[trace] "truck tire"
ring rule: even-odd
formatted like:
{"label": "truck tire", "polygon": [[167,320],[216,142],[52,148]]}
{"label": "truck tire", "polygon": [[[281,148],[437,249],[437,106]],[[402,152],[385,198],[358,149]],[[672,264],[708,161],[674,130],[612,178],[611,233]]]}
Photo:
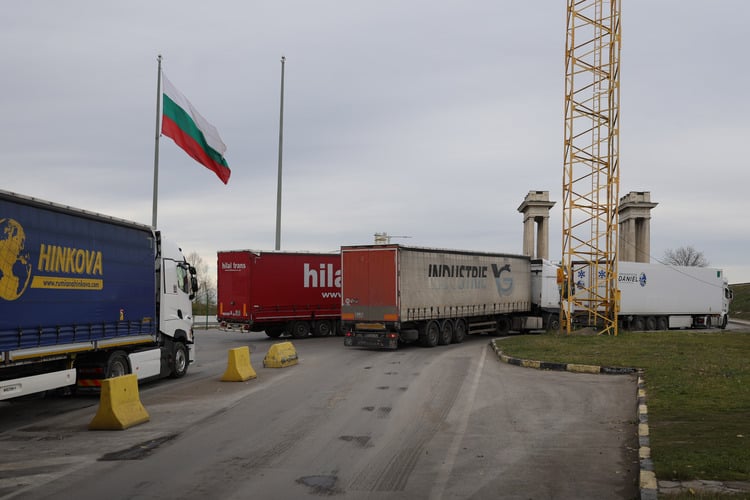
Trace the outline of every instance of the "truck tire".
{"label": "truck tire", "polygon": [[720,329],[726,329],[728,322],[728,315],[724,315],[722,319],[721,323],[719,326]]}
{"label": "truck tire", "polygon": [[308,337],[310,330],[310,324],[306,321],[295,321],[292,325],[291,332],[290,332],[293,338],[299,339]]}
{"label": "truck tire", "polygon": [[547,322],[546,329],[550,331],[557,331],[560,329],[560,325],[559,314],[550,313],[547,318]]}
{"label": "truck tire", "polygon": [[462,319],[457,319],[454,325],[452,343],[462,343],[466,336],[466,322]]}
{"label": "truck tire", "polygon": [[644,331],[645,329],[645,322],[643,317],[637,316],[632,319],[631,324],[631,330],[636,331]]}
{"label": "truck tire", "polygon": [[316,337],[321,337],[330,336],[332,329],[331,324],[328,320],[323,320],[316,323],[313,335]]}
{"label": "truck tire", "polygon": [[452,320],[447,319],[442,322],[439,335],[438,342],[439,345],[447,345],[451,343],[453,336],[454,326]]}
{"label": "truck tire", "polygon": [[112,378],[130,374],[130,368],[127,353],[123,351],[114,351],[108,356],[104,378]]}
{"label": "truck tire", "polygon": [[497,327],[496,333],[499,335],[507,335],[510,329],[511,324],[510,320],[506,317],[500,317],[496,323]]}
{"label": "truck tire", "polygon": [[283,327],[273,326],[265,329],[265,331],[266,335],[270,338],[279,338],[284,332],[284,331]]}
{"label": "truck tire", "polygon": [[651,331],[655,330],[657,329],[657,325],[656,318],[653,316],[647,316],[645,322],[645,326],[646,330]]}
{"label": "truck tire", "polygon": [[664,316],[659,316],[656,321],[657,321],[657,330],[664,331],[668,330],[668,324],[669,326],[668,318]]}
{"label": "truck tire", "polygon": [[420,342],[423,347],[435,347],[438,343],[438,341],[440,330],[439,326],[437,322],[433,320],[434,321],[430,321],[425,325],[420,333]]}
{"label": "truck tire", "polygon": [[188,348],[182,341],[174,341],[173,352],[171,360],[171,369],[170,378],[182,378],[187,372],[189,364],[189,359]]}

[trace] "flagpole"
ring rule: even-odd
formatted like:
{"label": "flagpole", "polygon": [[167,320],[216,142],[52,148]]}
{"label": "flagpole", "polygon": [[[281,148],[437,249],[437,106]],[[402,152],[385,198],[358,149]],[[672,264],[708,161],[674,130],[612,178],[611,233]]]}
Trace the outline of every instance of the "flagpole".
{"label": "flagpole", "polygon": [[155,230],[157,226],[157,210],[158,188],[158,172],[159,156],[160,116],[161,88],[161,68],[162,56],[159,54],[157,58],[158,62],[157,88],[156,111],[155,140],[154,165],[153,197],[152,220],[152,228]]}
{"label": "flagpole", "polygon": [[275,250],[280,250],[281,213],[282,174],[282,162],[283,140],[283,121],[284,99],[284,78],[285,56],[282,56],[281,61],[281,87],[280,108],[279,131],[278,169],[277,192],[276,234],[275,237]]}

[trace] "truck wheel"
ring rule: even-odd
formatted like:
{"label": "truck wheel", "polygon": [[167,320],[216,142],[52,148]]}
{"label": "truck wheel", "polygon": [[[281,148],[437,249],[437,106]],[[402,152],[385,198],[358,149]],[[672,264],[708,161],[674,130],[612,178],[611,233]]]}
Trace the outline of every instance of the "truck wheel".
{"label": "truck wheel", "polygon": [[647,316],[645,324],[646,330],[652,331],[657,329],[656,328],[657,324],[656,323],[656,318],[652,316]]}
{"label": "truck wheel", "polygon": [[292,326],[291,333],[292,337],[297,338],[295,339],[305,338],[309,335],[310,331],[310,324],[306,321],[295,321]]}
{"label": "truck wheel", "polygon": [[453,335],[454,328],[452,320],[446,318],[442,323],[438,340],[438,345],[447,345],[451,343]]}
{"label": "truck wheel", "polygon": [[461,343],[464,341],[466,334],[466,322],[462,319],[457,319],[454,325],[452,343]]}
{"label": "truck wheel", "polygon": [[433,347],[437,346],[440,330],[439,326],[437,322],[433,320],[434,321],[430,321],[424,326],[420,336],[421,345],[424,347]]}
{"label": "truck wheel", "polygon": [[116,351],[111,353],[108,359],[104,378],[112,378],[130,374],[130,369],[127,354],[123,351]]}
{"label": "truck wheel", "polygon": [[633,331],[644,331],[645,327],[645,322],[643,317],[634,317],[631,323],[631,326]]}
{"label": "truck wheel", "polygon": [[265,331],[266,335],[271,338],[277,338],[281,336],[284,330],[280,327],[269,327],[265,329]]}
{"label": "truck wheel", "polygon": [[669,326],[668,318],[663,316],[661,316],[657,318],[657,330],[664,331],[668,330],[668,324]]}
{"label": "truck wheel", "polygon": [[505,317],[502,317],[497,320],[496,325],[498,335],[507,335],[510,329],[510,323],[509,319]]}
{"label": "truck wheel", "polygon": [[326,320],[322,321],[318,321],[315,327],[314,336],[319,337],[331,336],[331,323]]}
{"label": "truck wheel", "polygon": [[719,326],[720,329],[726,329],[728,322],[728,315],[724,315],[722,319],[721,323]]}
{"label": "truck wheel", "polygon": [[188,350],[186,345],[182,342],[177,341],[174,343],[170,378],[182,378],[187,372],[189,361]]}
{"label": "truck wheel", "polygon": [[559,314],[552,313],[548,315],[547,324],[547,330],[553,331],[557,331],[560,329],[560,325]]}

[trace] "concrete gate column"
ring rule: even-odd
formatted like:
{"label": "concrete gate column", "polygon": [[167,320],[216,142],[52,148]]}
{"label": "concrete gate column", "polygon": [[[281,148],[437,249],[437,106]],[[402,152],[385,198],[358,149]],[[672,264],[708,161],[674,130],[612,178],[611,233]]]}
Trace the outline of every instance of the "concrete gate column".
{"label": "concrete gate column", "polygon": [[650,263],[650,211],[659,204],[650,201],[650,192],[633,192],[621,197],[618,208],[619,224],[619,261],[625,261]]}
{"label": "concrete gate column", "polygon": [[[549,259],[549,212],[555,201],[549,201],[549,191],[530,191],[526,196],[522,204],[518,207],[518,211],[523,214],[524,231],[523,240],[523,254],[533,258]],[[536,236],[536,250],[534,243],[535,238],[534,229],[535,223],[537,227]]]}

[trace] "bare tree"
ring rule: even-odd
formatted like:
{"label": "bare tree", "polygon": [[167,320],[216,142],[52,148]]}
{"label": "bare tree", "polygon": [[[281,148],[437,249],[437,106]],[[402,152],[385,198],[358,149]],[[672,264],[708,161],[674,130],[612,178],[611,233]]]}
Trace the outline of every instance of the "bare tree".
{"label": "bare tree", "polygon": [[663,261],[666,264],[673,265],[697,267],[705,267],[709,265],[709,263],[702,252],[698,251],[690,245],[685,247],[680,247],[674,250],[672,249],[667,249],[664,254]]}
{"label": "bare tree", "polygon": [[199,289],[193,302],[197,305],[206,305],[206,314],[208,314],[207,310],[209,305],[215,305],[216,287],[214,280],[208,272],[208,266],[197,252],[191,252],[186,258],[189,263],[196,269],[196,275],[199,285]]}

